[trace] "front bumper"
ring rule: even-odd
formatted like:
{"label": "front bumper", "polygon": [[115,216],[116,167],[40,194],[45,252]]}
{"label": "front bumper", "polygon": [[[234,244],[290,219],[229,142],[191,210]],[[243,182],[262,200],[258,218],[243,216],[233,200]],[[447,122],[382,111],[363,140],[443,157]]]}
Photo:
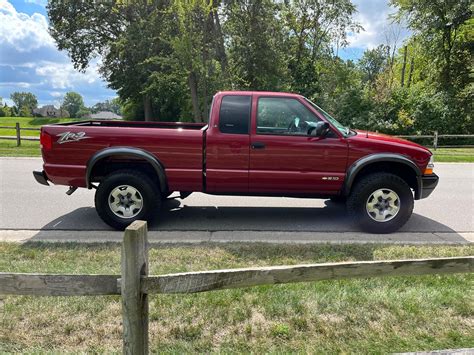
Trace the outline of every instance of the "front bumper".
{"label": "front bumper", "polygon": [[48,179],[45,172],[43,171],[33,171],[33,175],[37,182],[43,185],[45,185],[49,186]]}
{"label": "front bumper", "polygon": [[427,197],[431,194],[438,184],[439,178],[436,174],[431,174],[429,175],[423,175],[421,178],[421,192],[420,199],[422,199]]}

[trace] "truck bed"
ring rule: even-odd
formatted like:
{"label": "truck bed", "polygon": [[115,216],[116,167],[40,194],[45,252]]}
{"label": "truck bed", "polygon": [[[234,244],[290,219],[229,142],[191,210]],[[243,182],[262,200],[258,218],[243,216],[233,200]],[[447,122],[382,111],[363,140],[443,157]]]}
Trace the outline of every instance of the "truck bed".
{"label": "truck bed", "polygon": [[[203,123],[159,122],[137,122],[93,120],[43,126],[42,133],[52,137],[52,150],[43,150],[44,170],[52,183],[82,187],[88,186],[85,177],[88,163],[95,154],[103,150],[118,147],[131,147],[151,153],[164,166],[170,191],[201,191],[203,183],[202,175],[204,142],[204,137],[207,125]],[[61,137],[66,134],[77,135],[82,138],[76,139],[72,138],[65,141],[60,141]],[[123,157],[124,165],[129,158]]]}

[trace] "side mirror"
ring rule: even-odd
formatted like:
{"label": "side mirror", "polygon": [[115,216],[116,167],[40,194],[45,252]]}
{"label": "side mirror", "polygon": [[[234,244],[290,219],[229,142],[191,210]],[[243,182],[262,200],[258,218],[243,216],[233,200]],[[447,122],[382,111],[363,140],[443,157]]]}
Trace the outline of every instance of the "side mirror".
{"label": "side mirror", "polygon": [[320,121],[321,122],[317,122],[315,126],[309,128],[308,133],[308,135],[318,137],[323,137],[327,135],[330,129],[329,123]]}

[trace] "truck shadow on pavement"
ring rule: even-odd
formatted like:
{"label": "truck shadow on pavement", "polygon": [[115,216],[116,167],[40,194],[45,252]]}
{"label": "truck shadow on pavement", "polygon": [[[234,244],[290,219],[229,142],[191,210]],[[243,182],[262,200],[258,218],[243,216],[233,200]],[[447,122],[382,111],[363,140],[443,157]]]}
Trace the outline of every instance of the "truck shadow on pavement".
{"label": "truck shadow on pavement", "polygon": [[[189,206],[178,200],[169,200],[164,205],[156,222],[150,225],[150,231],[262,231],[335,233],[360,232],[351,222],[345,212],[345,206],[326,201],[324,207],[269,207]],[[54,220],[42,227],[42,231],[54,230],[105,231],[113,230],[101,220],[93,207],[84,207],[77,209]],[[408,223],[401,229],[399,233],[441,233],[447,243],[467,242],[461,235],[447,226],[424,216],[414,213]],[[389,234],[386,240],[390,240]]]}

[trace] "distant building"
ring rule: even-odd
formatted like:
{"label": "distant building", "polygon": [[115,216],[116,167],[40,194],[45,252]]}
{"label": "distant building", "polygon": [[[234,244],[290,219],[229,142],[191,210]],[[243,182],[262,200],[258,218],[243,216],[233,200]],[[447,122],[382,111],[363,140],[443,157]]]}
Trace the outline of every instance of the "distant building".
{"label": "distant building", "polygon": [[122,116],[118,115],[113,112],[109,111],[102,111],[88,115],[88,118],[92,119],[109,120],[122,120]]}
{"label": "distant building", "polygon": [[69,112],[66,110],[62,109],[58,109],[52,105],[45,105],[45,106],[33,110],[34,117],[35,116],[42,117],[61,118],[65,117],[69,117]]}

